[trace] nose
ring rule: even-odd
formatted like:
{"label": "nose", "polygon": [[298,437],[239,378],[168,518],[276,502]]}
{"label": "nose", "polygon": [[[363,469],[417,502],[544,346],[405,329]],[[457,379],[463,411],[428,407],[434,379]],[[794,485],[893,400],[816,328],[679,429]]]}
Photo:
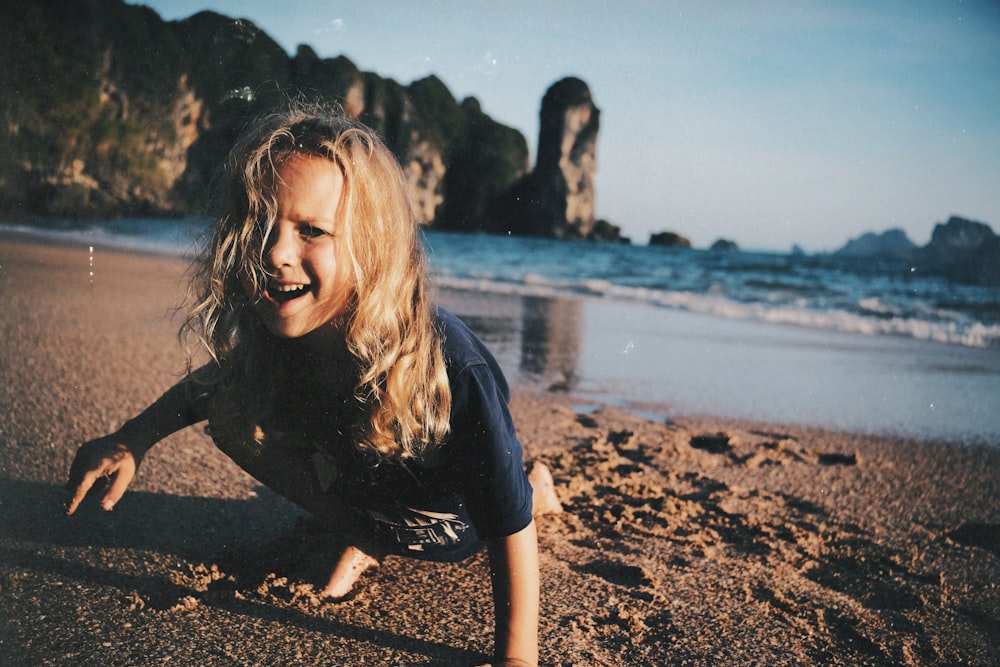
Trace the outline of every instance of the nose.
{"label": "nose", "polygon": [[268,238],[268,247],[266,255],[267,260],[271,267],[275,269],[288,266],[294,266],[298,259],[299,253],[298,240],[294,232],[289,226],[278,223],[273,228]]}

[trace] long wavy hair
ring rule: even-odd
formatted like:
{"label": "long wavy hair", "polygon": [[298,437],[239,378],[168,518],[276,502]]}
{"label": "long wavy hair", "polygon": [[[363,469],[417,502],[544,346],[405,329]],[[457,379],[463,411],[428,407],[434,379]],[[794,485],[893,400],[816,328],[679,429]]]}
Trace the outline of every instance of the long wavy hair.
{"label": "long wavy hair", "polygon": [[[431,315],[423,249],[401,166],[373,131],[333,110],[297,104],[284,111],[262,117],[247,127],[231,152],[223,171],[219,214],[210,240],[196,263],[190,313],[182,329],[182,338],[193,334],[215,361],[213,382],[245,384],[259,388],[274,387],[273,377],[282,371],[277,340],[267,332],[252,306],[262,295],[270,271],[266,261],[267,241],[276,220],[276,172],[295,155],[314,156],[330,160],[341,169],[345,184],[337,214],[350,259],[354,292],[342,323],[348,349],[356,363],[357,379],[353,394],[364,415],[355,445],[397,461],[422,456],[448,435],[451,398],[439,334]],[[265,391],[254,396],[256,407],[243,406],[244,412],[266,413],[276,398]]]}

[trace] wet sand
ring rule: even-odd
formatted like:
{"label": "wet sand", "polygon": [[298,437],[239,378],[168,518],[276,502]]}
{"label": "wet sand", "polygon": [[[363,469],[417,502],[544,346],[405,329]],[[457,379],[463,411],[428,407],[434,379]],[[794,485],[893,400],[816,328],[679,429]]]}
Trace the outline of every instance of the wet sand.
{"label": "wet sand", "polygon": [[[992,665],[1000,628],[1000,446],[916,441],[769,423],[682,417],[653,421],[569,393],[520,388],[511,405],[528,457],[550,465],[565,512],[539,519],[542,578],[541,657],[549,665]],[[129,495],[108,515],[89,502],[73,519],[62,516],[63,481],[77,443],[115,428],[177,380],[185,365],[176,337],[185,264],[172,259],[53,246],[0,237],[0,287],[4,296],[0,367],[0,656],[10,665],[282,664],[463,665],[484,661],[491,650],[492,609],[485,557],[447,566],[392,558],[362,579],[360,595],[342,604],[323,603],[314,594],[336,555],[335,539],[316,532],[309,518],[241,472],[195,427],[165,440],[147,457]]]}

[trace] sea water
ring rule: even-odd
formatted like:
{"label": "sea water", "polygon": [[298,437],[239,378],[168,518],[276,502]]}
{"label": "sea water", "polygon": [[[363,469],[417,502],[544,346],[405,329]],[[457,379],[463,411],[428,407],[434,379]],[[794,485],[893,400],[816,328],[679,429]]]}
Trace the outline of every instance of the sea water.
{"label": "sea water", "polygon": [[730,252],[458,234],[428,233],[426,237],[433,268],[441,285],[542,296],[579,296],[617,302],[642,303],[673,310],[712,315],[729,320],[749,320],[863,334],[901,336],[976,347],[1000,347],[1000,288],[960,284],[901,262],[845,259],[833,256],[762,252]]}
{"label": "sea water", "polygon": [[[900,262],[858,261],[826,255],[736,251],[726,252],[436,232],[424,234],[432,276],[442,303],[467,320],[494,350],[511,379],[655,414],[697,414],[788,422],[921,437],[1000,442],[1000,288],[959,284]],[[203,220],[135,220],[0,226],[1,230],[95,246],[190,256],[196,251],[207,225]]]}

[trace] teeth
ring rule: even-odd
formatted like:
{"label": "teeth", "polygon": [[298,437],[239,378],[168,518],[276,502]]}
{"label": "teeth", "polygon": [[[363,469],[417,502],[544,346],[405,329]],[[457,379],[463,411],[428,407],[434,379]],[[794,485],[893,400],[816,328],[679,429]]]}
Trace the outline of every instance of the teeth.
{"label": "teeth", "polygon": [[288,284],[284,285],[274,285],[273,288],[275,291],[287,293],[306,289],[306,285],[302,284]]}

